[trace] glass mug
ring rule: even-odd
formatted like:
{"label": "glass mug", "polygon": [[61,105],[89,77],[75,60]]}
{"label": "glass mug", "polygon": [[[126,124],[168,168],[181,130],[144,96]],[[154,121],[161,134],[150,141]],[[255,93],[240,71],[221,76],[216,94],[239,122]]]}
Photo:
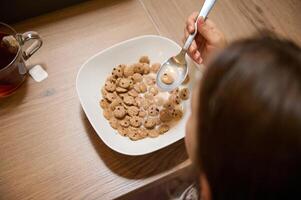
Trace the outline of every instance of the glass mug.
{"label": "glass mug", "polygon": [[26,77],[27,73],[25,62],[27,60],[42,46],[42,40],[38,34],[38,33],[31,31],[23,33],[17,33],[13,28],[8,25],[4,23],[0,22],[0,98],[8,96],[11,94],[22,84]]}

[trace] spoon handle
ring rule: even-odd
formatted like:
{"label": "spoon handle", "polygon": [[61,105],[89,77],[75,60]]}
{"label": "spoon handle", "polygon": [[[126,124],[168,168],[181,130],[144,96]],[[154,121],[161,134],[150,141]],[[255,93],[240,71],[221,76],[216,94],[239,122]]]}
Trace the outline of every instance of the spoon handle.
{"label": "spoon handle", "polygon": [[213,7],[216,1],[217,0],[205,0],[205,1],[201,10],[200,11],[198,16],[194,25],[195,30],[194,33],[190,34],[185,43],[183,47],[183,50],[187,51],[190,46],[192,43],[197,33],[197,23],[199,18],[202,17],[205,19]]}

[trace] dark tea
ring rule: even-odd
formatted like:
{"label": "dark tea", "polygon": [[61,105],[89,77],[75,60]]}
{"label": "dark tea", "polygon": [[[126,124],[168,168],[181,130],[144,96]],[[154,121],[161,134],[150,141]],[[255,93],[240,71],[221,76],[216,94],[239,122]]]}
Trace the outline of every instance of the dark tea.
{"label": "dark tea", "polygon": [[26,74],[26,70],[24,61],[20,54],[19,56],[18,54],[19,48],[20,48],[18,43],[13,49],[9,44],[5,43],[5,39],[8,38],[13,38],[15,43],[17,43],[13,36],[10,35],[2,32],[0,32],[0,97],[2,97],[6,96],[10,94],[19,87],[25,78]]}

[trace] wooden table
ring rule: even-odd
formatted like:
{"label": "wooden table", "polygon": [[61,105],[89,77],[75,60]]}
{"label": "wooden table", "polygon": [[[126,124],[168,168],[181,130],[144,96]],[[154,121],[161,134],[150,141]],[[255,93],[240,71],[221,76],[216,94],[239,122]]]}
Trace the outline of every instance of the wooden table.
{"label": "wooden table", "polygon": [[[166,177],[189,165],[183,141],[178,142],[162,150],[145,156],[131,157],[119,154],[109,149],[98,137],[90,125],[81,108],[75,89],[75,80],[78,69],[84,61],[94,54],[118,42],[143,34],[160,34],[168,37],[180,43],[186,18],[193,10],[198,10],[202,2],[197,0],[101,0],[87,2],[13,25],[19,31],[34,30],[39,32],[44,41],[44,45],[40,51],[29,60],[28,67],[39,63],[49,72],[49,78],[41,83],[36,83],[29,77],[25,84],[13,96],[0,100],[0,199],[112,199]],[[210,17],[225,33],[226,37],[230,41],[249,36],[263,27],[270,29],[301,44],[301,2],[297,0],[234,0],[230,1],[219,1]]]}

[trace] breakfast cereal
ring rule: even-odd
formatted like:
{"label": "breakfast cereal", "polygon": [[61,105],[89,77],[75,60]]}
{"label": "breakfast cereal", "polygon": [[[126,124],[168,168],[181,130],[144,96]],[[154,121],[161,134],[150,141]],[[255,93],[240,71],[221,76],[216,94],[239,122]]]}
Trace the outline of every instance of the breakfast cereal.
{"label": "breakfast cereal", "polygon": [[158,132],[159,130],[159,134],[163,134],[167,132],[167,130],[168,132],[170,128],[168,124],[163,124],[159,127]]}
{"label": "breakfast cereal", "polygon": [[125,117],[126,113],[126,111],[124,107],[122,106],[117,106],[113,112],[114,116],[119,119],[121,119]]}
{"label": "breakfast cereal", "polygon": [[123,73],[125,77],[129,77],[133,75],[134,73],[134,68],[131,66],[126,66],[124,69]]}
{"label": "breakfast cereal", "polygon": [[139,113],[139,108],[135,106],[130,106],[127,110],[128,115],[131,116],[137,116]]}
{"label": "breakfast cereal", "polygon": [[174,82],[174,78],[168,73],[164,73],[161,77],[161,81],[164,83],[169,85],[173,83]]}
{"label": "breakfast cereal", "polygon": [[156,125],[156,119],[154,118],[147,118],[144,122],[144,127],[148,129],[153,129]]}
{"label": "breakfast cereal", "polygon": [[137,116],[132,116],[134,117],[131,117],[130,121],[130,125],[136,128],[141,126],[142,122],[142,118]]}
{"label": "breakfast cereal", "polygon": [[107,109],[108,108],[110,104],[109,103],[106,99],[102,99],[100,102],[100,105],[102,109]]}
{"label": "breakfast cereal", "polygon": [[190,93],[188,89],[189,88],[185,88],[181,89],[179,94],[181,99],[183,100],[187,100],[189,97]]}
{"label": "breakfast cereal", "polygon": [[[162,65],[159,63],[150,64],[150,59],[146,56],[142,56],[137,63],[130,65],[121,64],[113,68],[112,72],[108,77],[102,89],[101,90],[102,98],[99,102],[100,107],[103,109],[103,114],[113,129],[116,129],[119,134],[128,138],[133,141],[139,140],[147,137],[154,138],[169,131],[174,123],[182,119],[184,113],[181,105],[182,101],[188,100],[190,95],[188,88],[178,88],[170,92],[161,92],[156,85],[156,74]],[[164,80],[170,82],[175,80]],[[167,73],[166,77],[170,79]]]}
{"label": "breakfast cereal", "polygon": [[148,56],[142,56],[139,60],[140,63],[145,63],[150,64],[150,60]]}
{"label": "breakfast cereal", "polygon": [[117,129],[119,125],[119,123],[117,119],[115,118],[110,118],[109,123],[113,129]]}
{"label": "breakfast cereal", "polygon": [[161,66],[161,64],[159,63],[156,63],[152,64],[150,70],[152,71],[150,72],[157,73],[158,72]]}
{"label": "breakfast cereal", "polygon": [[115,91],[116,87],[116,86],[113,82],[109,81],[108,80],[105,84],[105,88],[108,92],[112,92]]}
{"label": "breakfast cereal", "polygon": [[133,65],[134,71],[134,73],[138,73],[143,74],[144,72],[144,68],[142,63],[137,63]]}
{"label": "breakfast cereal", "polygon": [[116,90],[116,92],[120,93],[124,93],[128,91],[127,89],[121,87],[117,87]]}

